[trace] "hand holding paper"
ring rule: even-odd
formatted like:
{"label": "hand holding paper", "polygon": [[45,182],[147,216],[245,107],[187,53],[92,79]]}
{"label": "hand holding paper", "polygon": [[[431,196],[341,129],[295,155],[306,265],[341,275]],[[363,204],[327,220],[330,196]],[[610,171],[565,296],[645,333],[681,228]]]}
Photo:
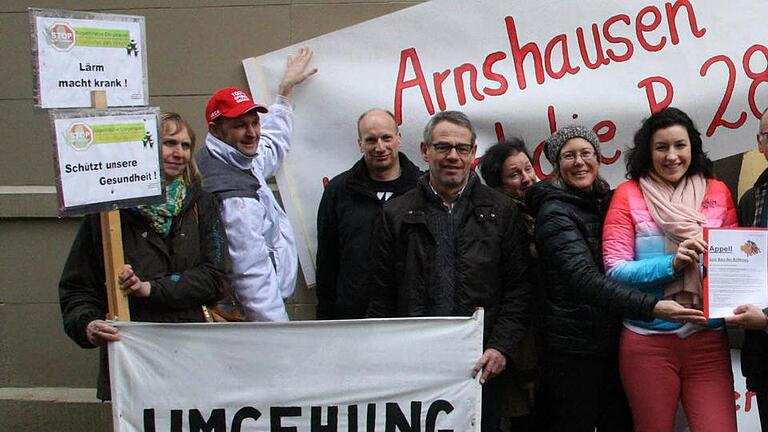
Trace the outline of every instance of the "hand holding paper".
{"label": "hand holding paper", "polygon": [[742,328],[756,330],[766,330],[768,327],[768,316],[766,316],[765,312],[755,305],[741,305],[734,309],[734,315],[732,316],[725,317],[726,324],[735,325]]}
{"label": "hand holding paper", "polygon": [[696,238],[691,238],[680,243],[672,264],[675,272],[679,272],[689,265],[694,263],[698,263],[699,259],[699,255],[705,252],[707,245],[703,240]]}

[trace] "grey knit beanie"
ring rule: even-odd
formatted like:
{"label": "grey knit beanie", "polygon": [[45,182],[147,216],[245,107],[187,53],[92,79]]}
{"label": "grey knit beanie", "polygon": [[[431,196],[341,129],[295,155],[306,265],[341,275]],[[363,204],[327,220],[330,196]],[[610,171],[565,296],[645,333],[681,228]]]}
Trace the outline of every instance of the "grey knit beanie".
{"label": "grey knit beanie", "polygon": [[558,162],[560,151],[567,141],[574,138],[582,138],[590,142],[594,148],[599,160],[600,154],[600,146],[598,138],[591,130],[579,125],[570,125],[559,129],[547,139],[544,149],[545,156],[552,165],[556,165]]}

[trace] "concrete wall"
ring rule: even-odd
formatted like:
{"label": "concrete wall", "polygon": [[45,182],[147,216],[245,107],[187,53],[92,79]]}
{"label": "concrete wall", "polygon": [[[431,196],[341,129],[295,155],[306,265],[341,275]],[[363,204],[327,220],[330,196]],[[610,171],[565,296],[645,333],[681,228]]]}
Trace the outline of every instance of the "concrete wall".
{"label": "concrete wall", "polygon": [[[0,2],[0,55],[3,73],[0,83],[0,173],[0,389],[14,387],[94,387],[98,352],[80,349],[63,334],[58,304],[57,281],[79,222],[77,218],[57,219],[52,151],[47,115],[32,110],[32,83],[28,7],[96,11],[146,16],[148,44],[150,104],[179,113],[190,121],[198,136],[204,136],[203,110],[209,95],[219,88],[227,86],[247,87],[241,64],[242,59],[258,55],[419,3],[415,1],[317,0],[45,0],[36,1],[13,0]],[[294,319],[312,319],[314,315],[314,294],[302,283],[291,303],[289,312]]]}

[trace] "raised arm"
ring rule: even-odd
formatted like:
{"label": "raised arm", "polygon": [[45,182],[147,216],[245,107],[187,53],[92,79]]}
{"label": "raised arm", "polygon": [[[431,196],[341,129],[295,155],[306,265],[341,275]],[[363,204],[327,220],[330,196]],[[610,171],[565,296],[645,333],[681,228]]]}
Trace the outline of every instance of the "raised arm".
{"label": "raised arm", "polygon": [[293,111],[289,100],[295,86],[304,82],[307,78],[316,73],[318,69],[307,67],[312,57],[312,51],[306,47],[300,49],[297,55],[288,57],[286,69],[279,85],[276,101],[269,108],[269,112],[262,117],[261,124],[262,133],[256,162],[260,168],[264,178],[269,178],[280,168],[288,151],[290,150],[293,127]]}

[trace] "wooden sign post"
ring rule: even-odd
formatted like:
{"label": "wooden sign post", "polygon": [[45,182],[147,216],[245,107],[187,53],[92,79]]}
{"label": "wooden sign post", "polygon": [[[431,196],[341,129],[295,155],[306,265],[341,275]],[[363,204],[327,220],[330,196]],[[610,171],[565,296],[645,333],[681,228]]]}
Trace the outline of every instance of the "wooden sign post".
{"label": "wooden sign post", "polygon": [[[107,319],[117,321],[130,321],[130,314],[127,296],[119,288],[118,273],[124,264],[124,258],[120,217],[119,210],[112,210],[100,212],[100,222],[102,238],[102,244],[108,303]],[[91,101],[93,108],[107,109],[106,91],[91,91]]]}

